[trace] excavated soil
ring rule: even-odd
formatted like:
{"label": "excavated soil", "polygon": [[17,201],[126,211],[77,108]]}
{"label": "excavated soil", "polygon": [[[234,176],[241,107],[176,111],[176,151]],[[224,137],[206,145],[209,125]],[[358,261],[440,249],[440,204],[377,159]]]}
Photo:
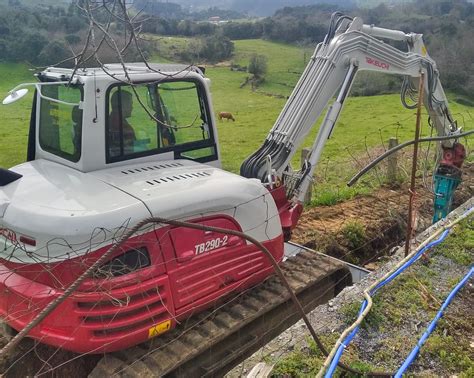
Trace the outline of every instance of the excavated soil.
{"label": "excavated soil", "polygon": [[[335,257],[372,269],[376,268],[378,259],[393,252],[392,248],[400,244],[406,237],[407,218],[409,202],[409,187],[407,183],[396,188],[384,187],[374,191],[371,195],[358,196],[348,201],[331,206],[318,206],[305,210],[297,228],[293,232],[292,241],[323,252]],[[433,194],[422,185],[417,185],[416,190],[416,196],[415,207],[416,211],[415,232],[427,229],[432,222],[433,206]],[[458,206],[474,195],[474,163],[464,166],[463,173],[463,180],[456,192],[453,205],[453,209]]]}

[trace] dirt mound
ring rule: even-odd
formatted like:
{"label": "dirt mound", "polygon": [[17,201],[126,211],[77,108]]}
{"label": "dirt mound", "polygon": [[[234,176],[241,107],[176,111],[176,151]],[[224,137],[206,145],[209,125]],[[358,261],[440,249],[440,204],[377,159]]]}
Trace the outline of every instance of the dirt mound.
{"label": "dirt mound", "polygon": [[[370,195],[356,197],[351,200],[331,206],[319,206],[305,210],[297,228],[294,230],[292,240],[295,242],[356,264],[365,265],[390,252],[391,248],[399,244],[405,237],[409,198],[409,192],[408,183],[396,188],[383,187],[375,191]],[[415,226],[417,231],[424,230],[430,225],[433,211],[433,195],[430,190],[419,184],[416,190],[416,217]],[[469,164],[464,168],[463,181],[456,192],[453,207],[456,207],[474,195],[474,164]]]}

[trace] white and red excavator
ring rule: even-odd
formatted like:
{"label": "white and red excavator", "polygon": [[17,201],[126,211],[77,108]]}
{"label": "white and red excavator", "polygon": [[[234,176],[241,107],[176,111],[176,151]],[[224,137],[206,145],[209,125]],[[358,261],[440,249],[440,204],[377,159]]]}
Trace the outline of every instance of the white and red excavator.
{"label": "white and red excavator", "polygon": [[[35,87],[26,162],[0,172],[0,315],[11,328],[20,331],[49,303],[60,295],[127,230],[145,218],[153,216],[181,220],[245,232],[265,245],[279,263],[284,257],[284,241],[289,239],[303,208],[302,203],[324,146],[332,132],[357,72],[363,70],[403,75],[402,103],[416,86],[422,72],[426,80],[424,102],[435,133],[447,137],[440,145],[443,156],[436,173],[439,213],[447,213],[466,152],[457,139],[460,131],[450,113],[435,62],[428,54],[421,35],[366,25],[359,19],[335,14],[325,40],[318,45],[307,67],[261,148],[243,162],[239,176],[222,170],[216,124],[211,98],[209,81],[199,67],[167,64],[112,64],[97,68],[68,69],[51,67],[37,74],[37,82],[18,85],[3,102],[8,103],[21,98],[27,86]],[[231,293],[244,290],[262,281],[272,273],[272,266],[258,248],[238,237],[203,231],[162,225],[141,230],[128,241],[52,313],[30,332],[29,336],[44,343],[76,352],[99,353],[119,350],[138,344],[173,328],[182,320],[213,305]],[[294,172],[289,168],[293,155],[338,90],[337,96],[329,107],[309,156],[301,169]],[[402,51],[385,41],[404,42],[408,51]]]}

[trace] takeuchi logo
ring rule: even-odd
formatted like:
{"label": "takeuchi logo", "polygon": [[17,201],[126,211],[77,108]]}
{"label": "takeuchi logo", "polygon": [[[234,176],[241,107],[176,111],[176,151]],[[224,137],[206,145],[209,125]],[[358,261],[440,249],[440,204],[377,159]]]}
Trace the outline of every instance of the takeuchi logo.
{"label": "takeuchi logo", "polygon": [[8,240],[14,243],[18,242],[17,241],[17,237],[15,232],[6,228],[0,228],[0,237],[2,236],[6,238]]}
{"label": "takeuchi logo", "polygon": [[373,65],[380,68],[387,70],[390,68],[389,64],[384,62],[379,61],[375,59],[368,57],[366,57],[366,61],[368,64]]}

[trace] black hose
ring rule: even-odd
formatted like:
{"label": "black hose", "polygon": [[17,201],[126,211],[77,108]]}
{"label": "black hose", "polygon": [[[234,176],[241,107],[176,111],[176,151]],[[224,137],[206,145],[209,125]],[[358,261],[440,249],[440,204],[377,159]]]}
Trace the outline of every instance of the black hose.
{"label": "black hose", "polygon": [[[355,184],[359,179],[362,176],[387,157],[399,150],[415,143],[415,140],[412,140],[401,144],[387,151],[374,160],[355,175],[347,184],[349,187]],[[417,141],[420,142],[425,142],[442,141],[452,139],[457,139],[462,137],[466,137],[472,134],[474,134],[474,130],[472,130],[467,132],[459,134],[446,136],[430,137],[422,138]]]}

